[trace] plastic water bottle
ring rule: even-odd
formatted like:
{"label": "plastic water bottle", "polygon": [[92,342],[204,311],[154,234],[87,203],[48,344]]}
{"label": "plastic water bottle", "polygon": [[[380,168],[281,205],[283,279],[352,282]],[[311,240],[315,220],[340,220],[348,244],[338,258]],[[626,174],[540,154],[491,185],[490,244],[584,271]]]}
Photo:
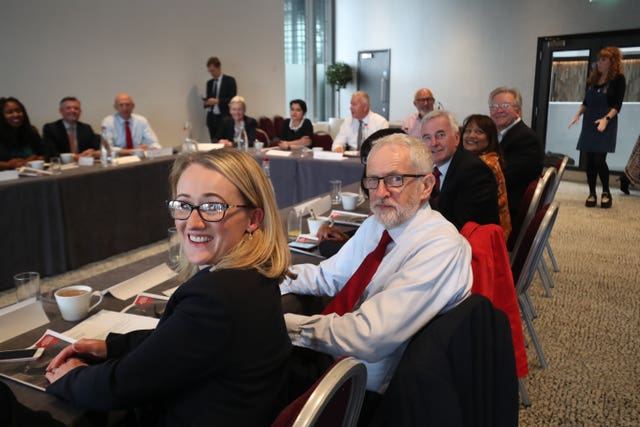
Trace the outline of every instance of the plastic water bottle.
{"label": "plastic water bottle", "polygon": [[242,149],[244,152],[248,152],[249,150],[249,140],[246,131],[243,131],[243,139],[242,143],[243,145]]}
{"label": "plastic water bottle", "polygon": [[262,167],[264,174],[265,172],[266,177],[270,179],[270,162],[269,158],[264,157],[262,161]]}
{"label": "plastic water bottle", "polygon": [[111,136],[110,132],[105,128],[107,127],[102,127],[100,148],[101,146],[101,163],[103,167],[108,167],[111,162]]}
{"label": "plastic water bottle", "polygon": [[183,153],[184,152],[198,151],[194,140],[191,139],[191,125],[189,121],[185,122],[183,126],[184,138],[184,143],[182,149]]}
{"label": "plastic water bottle", "polygon": [[275,188],[272,181],[270,177],[270,162],[269,158],[265,157],[262,161],[262,169],[265,175],[269,181],[273,190],[275,195]]}

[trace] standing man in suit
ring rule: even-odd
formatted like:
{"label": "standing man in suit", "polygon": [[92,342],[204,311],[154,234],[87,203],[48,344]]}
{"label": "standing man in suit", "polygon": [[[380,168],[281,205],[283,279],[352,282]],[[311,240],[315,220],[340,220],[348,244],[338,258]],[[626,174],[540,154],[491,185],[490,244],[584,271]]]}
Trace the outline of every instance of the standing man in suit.
{"label": "standing man in suit", "polygon": [[207,68],[213,78],[207,81],[206,90],[206,98],[203,100],[204,106],[207,110],[207,126],[209,130],[210,140],[214,141],[222,120],[230,115],[229,108],[229,103],[233,97],[237,95],[237,87],[235,78],[231,76],[222,74],[221,63],[217,57],[211,57],[207,62]]}
{"label": "standing man in suit", "polygon": [[522,198],[529,183],[539,177],[542,171],[544,152],[536,133],[521,120],[522,106],[522,97],[518,89],[502,86],[495,89],[490,93],[489,100],[490,115],[498,130],[498,139],[503,150],[505,165],[503,171],[505,178],[510,215],[512,219],[517,218]]}
{"label": "standing man in suit", "polygon": [[459,230],[470,220],[482,224],[500,224],[497,194],[497,184],[491,169],[474,154],[466,150],[459,149],[460,137],[459,126],[453,113],[445,110],[438,110],[430,113],[422,119],[422,139],[427,145],[431,151],[435,165],[433,173],[436,178],[436,183],[430,199],[431,207],[437,210]]}
{"label": "standing man in suit", "polygon": [[96,135],[90,125],[79,121],[81,114],[81,103],[76,97],[68,96],[62,99],[59,104],[59,111],[62,118],[54,122],[45,124],[43,128],[43,139],[46,158],[57,157],[62,153],[72,153],[77,156],[88,156],[99,155],[100,143],[99,137]]}

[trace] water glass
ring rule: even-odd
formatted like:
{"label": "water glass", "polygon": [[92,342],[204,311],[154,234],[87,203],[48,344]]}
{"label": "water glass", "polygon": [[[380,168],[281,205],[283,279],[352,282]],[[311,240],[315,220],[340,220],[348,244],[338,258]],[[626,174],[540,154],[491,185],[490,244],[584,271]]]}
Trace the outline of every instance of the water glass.
{"label": "water glass", "polygon": [[295,209],[290,209],[287,216],[287,232],[289,239],[294,240],[301,234],[302,224],[302,215]]}
{"label": "water glass", "polygon": [[168,230],[168,264],[170,268],[175,269],[179,264],[181,252],[180,238],[176,228],[171,226]]}
{"label": "water glass", "polygon": [[330,181],[331,189],[331,201],[332,205],[337,205],[341,203],[341,187],[342,183],[341,180],[332,180]]}
{"label": "water glass", "polygon": [[23,272],[15,275],[14,277],[14,281],[16,289],[16,294],[18,302],[26,300],[33,297],[40,298],[40,277],[38,272]]}
{"label": "water glass", "polygon": [[50,158],[50,163],[49,170],[55,175],[57,175],[61,173],[61,171],[62,161],[60,157],[54,157]]}

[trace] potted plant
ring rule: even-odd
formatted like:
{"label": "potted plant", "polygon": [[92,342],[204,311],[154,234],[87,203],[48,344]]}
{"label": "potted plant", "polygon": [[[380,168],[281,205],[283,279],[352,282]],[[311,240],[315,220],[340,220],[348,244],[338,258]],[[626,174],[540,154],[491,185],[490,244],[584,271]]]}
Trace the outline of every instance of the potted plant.
{"label": "potted plant", "polygon": [[327,68],[325,73],[326,77],[327,84],[334,86],[338,94],[338,117],[340,117],[340,90],[346,87],[346,85],[353,80],[353,74],[351,66],[345,63],[339,62],[338,63],[330,64]]}

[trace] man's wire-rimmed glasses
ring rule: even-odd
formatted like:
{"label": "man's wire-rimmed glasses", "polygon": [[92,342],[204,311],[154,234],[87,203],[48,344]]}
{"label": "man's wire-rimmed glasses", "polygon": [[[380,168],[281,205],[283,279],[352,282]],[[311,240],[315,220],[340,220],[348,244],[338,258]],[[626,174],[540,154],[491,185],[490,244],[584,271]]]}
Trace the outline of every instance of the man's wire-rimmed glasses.
{"label": "man's wire-rimmed glasses", "polygon": [[232,205],[220,202],[208,202],[197,205],[192,205],[186,202],[178,200],[168,200],[166,203],[170,214],[173,219],[182,220],[187,220],[195,209],[197,210],[203,221],[210,222],[218,222],[224,219],[226,212],[229,208],[249,208],[252,206],[242,205]]}

